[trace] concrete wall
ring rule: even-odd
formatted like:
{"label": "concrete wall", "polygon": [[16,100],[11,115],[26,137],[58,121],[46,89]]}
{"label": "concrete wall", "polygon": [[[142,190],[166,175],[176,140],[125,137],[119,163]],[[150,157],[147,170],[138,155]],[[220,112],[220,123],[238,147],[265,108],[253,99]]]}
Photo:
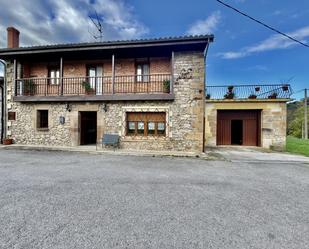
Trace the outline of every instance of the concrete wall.
{"label": "concrete wall", "polygon": [[240,101],[226,100],[220,102],[210,101],[206,102],[205,119],[206,119],[205,126],[205,141],[206,146],[216,146],[217,126],[217,110],[255,110],[257,109],[262,110],[261,117],[261,146],[265,148],[271,148],[279,150],[284,150],[286,142],[287,116],[287,110],[285,101],[275,100],[268,100],[260,101],[252,100]]}
{"label": "concrete wall", "polygon": [[[16,121],[12,121],[7,129],[16,143],[21,144],[33,144],[69,146],[78,146],[80,141],[79,116],[79,111],[97,111],[98,125],[98,139],[105,133],[118,133],[121,137],[121,144],[122,148],[131,149],[166,150],[191,151],[202,151],[203,147],[203,130],[204,94],[204,57],[202,52],[190,52],[180,53],[175,53],[174,70],[174,78],[178,80],[174,84],[175,101],[139,101],[113,102],[107,103],[107,109],[106,113],[103,107],[105,103],[94,102],[94,103],[85,102],[71,103],[71,112],[66,111],[65,103],[22,103],[13,101],[12,96],[14,92],[12,79],[13,67],[11,63],[8,67],[8,90],[10,111],[16,111]],[[167,130],[166,137],[129,137],[125,136],[126,112],[166,112]],[[36,128],[36,111],[39,109],[48,109],[50,128],[46,131],[38,131]],[[166,73],[170,72],[170,62],[156,57],[156,59],[151,59],[151,67],[162,73]],[[121,65],[121,70],[125,68],[131,72],[131,68],[132,64]],[[64,116],[66,121],[62,126],[59,122],[59,116]],[[116,62],[116,70],[120,70],[119,67]],[[183,71],[190,72],[184,76]],[[152,73],[157,72],[150,69]],[[119,59],[117,63],[122,63]],[[131,59],[131,64],[135,61]],[[106,68],[106,73],[110,72]]]}

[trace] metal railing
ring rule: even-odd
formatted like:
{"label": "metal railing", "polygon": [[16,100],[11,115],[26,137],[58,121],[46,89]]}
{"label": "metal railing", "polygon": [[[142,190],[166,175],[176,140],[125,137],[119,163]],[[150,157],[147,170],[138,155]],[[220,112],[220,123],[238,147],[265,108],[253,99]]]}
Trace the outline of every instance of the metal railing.
{"label": "metal railing", "polygon": [[288,84],[271,84],[267,85],[241,85],[219,86],[206,86],[206,99],[212,99],[216,100],[227,99],[289,99],[293,92],[291,86]]}
{"label": "metal railing", "polygon": [[169,93],[171,81],[171,74],[150,74],[148,75],[127,75],[111,77],[113,76],[91,77],[74,77],[52,78],[25,78],[16,80],[16,96],[60,96],[89,95],[118,94],[143,94]]}

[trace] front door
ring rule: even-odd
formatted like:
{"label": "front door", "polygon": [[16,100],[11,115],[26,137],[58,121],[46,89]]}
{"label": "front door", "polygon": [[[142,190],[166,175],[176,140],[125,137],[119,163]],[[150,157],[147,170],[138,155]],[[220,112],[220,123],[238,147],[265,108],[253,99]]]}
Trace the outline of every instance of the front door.
{"label": "front door", "polygon": [[96,144],[97,134],[97,112],[80,112],[80,143],[81,145],[85,145]]}

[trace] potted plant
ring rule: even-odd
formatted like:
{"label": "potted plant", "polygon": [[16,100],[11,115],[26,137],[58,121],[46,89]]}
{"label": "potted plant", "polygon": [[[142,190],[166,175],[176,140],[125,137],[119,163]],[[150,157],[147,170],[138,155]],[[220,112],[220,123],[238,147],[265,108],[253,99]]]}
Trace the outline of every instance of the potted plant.
{"label": "potted plant", "polygon": [[255,87],[255,91],[258,92],[260,91],[260,87]]}
{"label": "potted plant", "polygon": [[30,96],[35,94],[35,85],[32,79],[26,79],[28,80],[24,80],[23,83],[23,95]]}
{"label": "potted plant", "polygon": [[270,99],[276,99],[278,95],[276,92],[273,92],[272,94],[267,97]]}
{"label": "potted plant", "polygon": [[170,80],[164,80],[163,83],[163,92],[166,93],[170,93]]}
{"label": "potted plant", "polygon": [[211,98],[211,94],[207,93],[209,94],[206,94],[206,99],[210,99]]}
{"label": "potted plant", "polygon": [[247,97],[250,99],[256,99],[257,97],[258,96],[254,94],[251,94]]}
{"label": "potted plant", "polygon": [[234,88],[234,86],[230,85],[232,86],[228,86],[228,92],[232,92]]}
{"label": "potted plant", "polygon": [[285,83],[282,87],[283,92],[284,91],[288,91],[289,90],[289,86],[286,84]]}
{"label": "potted plant", "polygon": [[235,97],[235,93],[233,92],[227,92],[224,96],[225,99],[233,99]]}
{"label": "potted plant", "polygon": [[7,138],[9,137],[3,139],[3,145],[9,145],[13,144],[13,139],[11,138]]}
{"label": "potted plant", "polygon": [[83,83],[82,81],[82,86],[83,86],[87,95],[91,95],[95,94],[95,89],[90,86],[92,85],[88,82],[84,81]]}

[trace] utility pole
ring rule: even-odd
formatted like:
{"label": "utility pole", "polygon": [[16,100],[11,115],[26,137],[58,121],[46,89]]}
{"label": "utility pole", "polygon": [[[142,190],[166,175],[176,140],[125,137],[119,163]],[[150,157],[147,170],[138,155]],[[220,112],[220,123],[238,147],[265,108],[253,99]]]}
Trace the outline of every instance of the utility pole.
{"label": "utility pole", "polygon": [[304,129],[305,139],[308,139],[308,109],[307,111],[308,107],[308,103],[307,105],[308,99],[307,90],[309,90],[305,88],[304,91],[305,92],[304,96],[305,94],[304,98],[305,96],[304,101]]}

